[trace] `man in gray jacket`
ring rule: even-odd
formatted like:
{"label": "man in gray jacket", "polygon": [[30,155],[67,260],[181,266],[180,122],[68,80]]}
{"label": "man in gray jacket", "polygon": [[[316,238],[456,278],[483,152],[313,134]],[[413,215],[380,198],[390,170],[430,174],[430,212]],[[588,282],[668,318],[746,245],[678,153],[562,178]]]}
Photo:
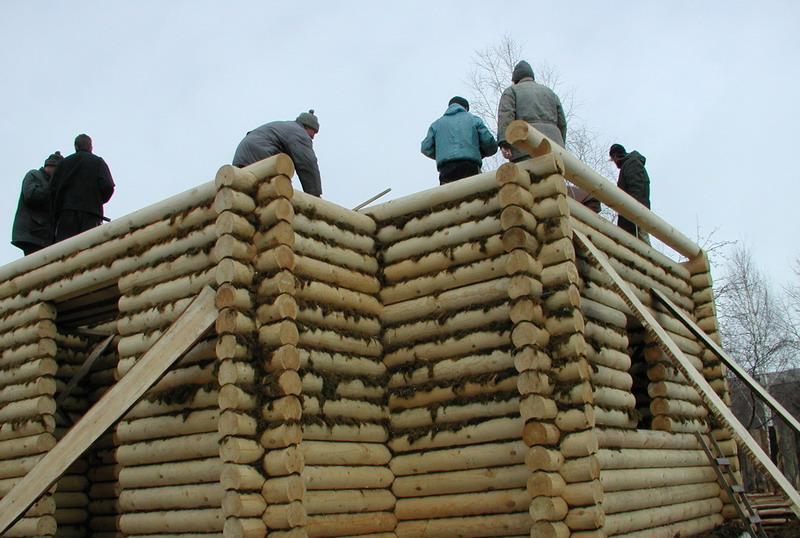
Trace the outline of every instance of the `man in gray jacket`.
{"label": "man in gray jacket", "polygon": [[514,162],[518,162],[528,159],[529,155],[515,148],[506,142],[505,137],[506,128],[513,120],[523,120],[563,147],[565,145],[567,125],[562,105],[559,98],[551,89],[539,84],[534,81],[534,73],[529,63],[523,60],[515,66],[512,76],[513,85],[506,89],[501,97],[498,108],[498,142],[504,157]]}
{"label": "man in gray jacket", "polygon": [[312,141],[315,135],[319,130],[319,123],[313,109],[302,113],[293,121],[276,121],[265,124],[247,133],[236,149],[232,164],[238,167],[243,167],[280,153],[286,153],[293,161],[304,192],[318,197],[322,195],[321,179],[317,160],[313,147]]}
{"label": "man in gray jacket", "polygon": [[23,250],[25,255],[31,254],[53,243],[53,223],[51,211],[52,197],[50,186],[50,182],[57,165],[63,160],[63,156],[57,151],[46,159],[43,166],[37,170],[30,170],[24,177],[20,196],[12,230],[12,244]]}

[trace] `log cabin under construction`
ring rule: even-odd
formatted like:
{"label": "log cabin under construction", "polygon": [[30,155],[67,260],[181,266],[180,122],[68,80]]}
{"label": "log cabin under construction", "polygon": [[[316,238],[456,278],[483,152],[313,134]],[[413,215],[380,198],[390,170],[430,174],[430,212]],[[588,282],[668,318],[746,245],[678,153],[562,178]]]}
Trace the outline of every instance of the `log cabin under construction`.
{"label": "log cabin under construction", "polygon": [[[7,536],[317,536],[541,536],[691,536],[737,515],[694,431],[711,433],[727,457],[737,455],[737,429],[728,424],[726,368],[654,295],[654,290],[683,311],[714,339],[718,338],[709,262],[698,246],[572,156],[520,122],[514,122],[507,138],[533,155],[529,160],[355,212],[292,189],[292,160],[282,154],[241,169],[223,165],[215,180],[0,268],[0,523]],[[681,264],[641,242],[567,196],[567,179],[622,213],[686,258]]]}

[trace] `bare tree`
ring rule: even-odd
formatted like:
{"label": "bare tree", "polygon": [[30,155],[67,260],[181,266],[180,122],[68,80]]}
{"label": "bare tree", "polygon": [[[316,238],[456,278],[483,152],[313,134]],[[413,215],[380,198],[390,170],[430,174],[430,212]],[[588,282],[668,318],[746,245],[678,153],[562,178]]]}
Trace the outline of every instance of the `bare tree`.
{"label": "bare tree", "polygon": [[[756,266],[750,248],[736,244],[724,257],[726,262],[723,276],[716,290],[717,313],[724,349],[757,381],[765,382],[767,373],[783,371],[792,365],[794,353],[798,344],[797,336],[786,331],[788,321],[780,300],[775,295],[767,278]],[[739,408],[748,410],[745,422],[748,428],[758,427],[761,419],[758,408],[751,391],[741,390],[738,383],[731,383],[731,395],[733,400],[739,400]]]}
{"label": "bare tree", "polygon": [[[504,91],[511,83],[511,77],[515,66],[524,56],[524,47],[509,35],[503,35],[498,42],[491,43],[484,48],[474,51],[472,64],[465,81],[470,91],[471,112],[476,113],[489,127],[496,127],[498,122],[497,114],[499,101]],[[567,133],[566,148],[587,164],[610,180],[615,180],[616,173],[607,156],[607,149],[611,143],[601,143],[599,133],[587,127],[577,113],[580,106],[575,100],[575,87],[563,87],[558,69],[544,61],[534,64],[534,71],[538,82],[552,89],[559,95],[567,121]],[[488,160],[490,167],[495,168],[504,162],[499,154]]]}

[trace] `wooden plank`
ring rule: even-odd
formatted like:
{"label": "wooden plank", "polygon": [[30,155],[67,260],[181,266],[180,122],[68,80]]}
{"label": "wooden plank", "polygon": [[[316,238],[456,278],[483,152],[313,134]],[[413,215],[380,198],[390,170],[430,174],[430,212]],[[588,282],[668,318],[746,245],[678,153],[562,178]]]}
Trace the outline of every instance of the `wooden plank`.
{"label": "wooden plank", "polygon": [[215,293],[211,287],[205,287],[197,297],[133,367],[126,376],[116,384],[68,431],[64,437],[0,502],[0,534],[4,533],[42,494],[50,488],[76,459],[113,424],[119,420],[140,397],[155,383],[172,364],[194,345],[216,320]]}
{"label": "wooden plank", "polygon": [[60,408],[64,401],[71,393],[77,385],[85,376],[90,370],[93,365],[102,354],[113,339],[115,335],[109,335],[96,346],[85,360],[77,372],[72,377],[56,400],[57,408]]}
{"label": "wooden plank", "polygon": [[716,355],[725,366],[736,374],[742,382],[752,390],[794,430],[796,434],[800,435],[800,423],[731,357],[715,342],[682,310],[659,291],[654,288],[652,291],[655,297],[674,315],[699,339]]}
{"label": "wooden plank", "polygon": [[697,371],[660,325],[652,314],[638,298],[625,281],[617,274],[604,254],[581,232],[574,230],[574,234],[602,268],[609,275],[616,290],[649,333],[658,339],[664,351],[673,361],[676,367],[699,393],[708,407],[740,443],[744,451],[753,457],[755,461],[787,495],[793,504],[792,510],[800,517],[800,496],[767,455],[708,383],[701,373]]}

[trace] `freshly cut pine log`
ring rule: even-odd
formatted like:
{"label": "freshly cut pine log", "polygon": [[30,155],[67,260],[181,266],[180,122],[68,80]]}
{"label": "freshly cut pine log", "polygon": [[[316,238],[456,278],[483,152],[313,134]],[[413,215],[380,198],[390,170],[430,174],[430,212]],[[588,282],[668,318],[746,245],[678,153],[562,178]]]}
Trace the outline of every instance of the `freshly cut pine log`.
{"label": "freshly cut pine log", "polygon": [[227,515],[236,517],[237,519],[259,517],[264,511],[267,504],[260,493],[243,493],[236,491],[227,491],[222,500],[222,506],[223,510]]}
{"label": "freshly cut pine log", "polygon": [[515,325],[511,335],[512,342],[516,348],[522,348],[526,346],[532,346],[542,348],[546,348],[550,341],[550,335],[553,333],[546,328],[530,322],[523,321]]}
{"label": "freshly cut pine log", "polygon": [[[257,272],[269,274],[279,270],[287,270],[292,271],[296,265],[296,260],[294,252],[292,248],[285,244],[280,244],[266,250],[260,250],[253,261],[253,266]],[[259,294],[265,296],[272,295],[267,286],[270,280],[263,280],[259,288]]]}
{"label": "freshly cut pine log", "polygon": [[363,314],[376,316],[381,314],[382,308],[378,300],[373,296],[317,281],[303,281],[294,294],[297,299],[335,306],[345,310],[354,310]]}
{"label": "freshly cut pine log", "polygon": [[601,348],[598,352],[591,344],[587,349],[586,358],[592,363],[598,364],[606,367],[622,371],[630,371],[631,360],[630,356],[625,352],[608,348]]}
{"label": "freshly cut pine log", "polygon": [[124,467],[162,462],[182,461],[217,456],[220,452],[220,434],[215,431],[165,439],[151,440],[121,446],[117,448],[117,462]]}
{"label": "freshly cut pine log", "polygon": [[399,227],[394,222],[389,222],[377,231],[377,240],[383,244],[393,244],[417,236],[428,235],[438,230],[451,226],[455,223],[459,223],[487,216],[498,212],[501,207],[496,197],[483,200],[477,199],[461,201],[458,205],[443,208],[414,218],[404,223]]}
{"label": "freshly cut pine log", "polygon": [[637,419],[629,413],[630,409],[606,409],[597,407],[595,410],[595,421],[597,425],[601,425],[606,427],[623,428],[629,429],[637,427]]}
{"label": "freshly cut pine log", "polygon": [[[226,517],[223,529],[223,536],[232,536],[244,538],[257,538],[266,536],[267,532],[267,527],[260,517]],[[192,538],[187,536],[186,538]]]}
{"label": "freshly cut pine log", "polygon": [[292,394],[273,400],[261,408],[261,417],[270,422],[278,422],[292,420],[299,420],[302,415],[303,407],[301,400],[297,395]]}
{"label": "freshly cut pine log", "polygon": [[51,320],[41,320],[31,324],[14,329],[0,334],[0,347],[5,348],[35,342],[41,339],[51,339],[55,337],[57,333],[55,323]]}
{"label": "freshly cut pine log", "polygon": [[480,351],[508,346],[510,342],[510,331],[501,332],[475,332],[457,338],[452,337],[442,341],[418,344],[410,347],[406,347],[386,352],[384,356],[384,363],[388,369],[409,362],[417,360],[417,357],[423,356],[432,361],[463,355],[480,353]]}
{"label": "freshly cut pine log", "polygon": [[593,388],[593,396],[595,405],[608,408],[620,408],[631,409],[635,408],[636,402],[634,395],[628,391],[598,385]]}
{"label": "freshly cut pine log", "polygon": [[119,530],[125,534],[162,534],[222,532],[225,517],[221,508],[142,512],[121,514],[118,518]]}
{"label": "freshly cut pine log", "polygon": [[298,447],[304,458],[306,464],[319,466],[332,465],[340,466],[357,465],[385,465],[390,462],[391,456],[389,450],[383,444],[356,442],[324,442],[304,440]]}
{"label": "freshly cut pine log", "polygon": [[54,304],[42,302],[30,305],[21,309],[6,311],[0,320],[0,332],[4,332],[40,320],[56,320],[57,310]]}
{"label": "freshly cut pine log", "polygon": [[55,379],[51,377],[40,377],[24,383],[8,385],[0,388],[0,403],[4,403],[42,396],[52,396],[56,391],[57,384]]}
{"label": "freshly cut pine log", "polygon": [[45,515],[38,517],[24,517],[19,520],[4,533],[4,536],[9,537],[42,536],[50,536],[55,535],[57,527],[57,521],[55,517],[51,515]]}
{"label": "freshly cut pine log", "polygon": [[[431,502],[431,498],[418,498],[398,499],[395,508],[395,515],[400,521],[431,518],[444,518],[515,512],[528,509],[531,499],[527,491],[522,488],[486,492],[446,495],[437,498],[437,502]],[[456,528],[463,532],[463,528],[452,527],[451,531]]]}
{"label": "freshly cut pine log", "polygon": [[659,430],[677,433],[707,432],[710,428],[704,419],[694,419],[683,417],[678,419],[662,415],[653,417],[652,426],[653,430]]}
{"label": "freshly cut pine log", "polygon": [[262,515],[262,520],[269,529],[287,529],[304,525],[306,518],[306,511],[301,501],[294,501],[286,505],[275,505],[277,504],[268,505],[265,511]]}
{"label": "freshly cut pine log", "polygon": [[512,302],[509,316],[512,322],[516,324],[524,321],[536,323],[540,325],[544,325],[546,318],[542,306],[539,301],[535,301],[532,297],[520,297]]}
{"label": "freshly cut pine log", "polygon": [[346,417],[363,421],[371,421],[376,422],[388,418],[388,411],[384,406],[367,402],[350,399],[325,399],[321,406],[320,401],[317,397],[305,395],[304,397],[302,407],[304,415],[324,415],[328,417]]}
{"label": "freshly cut pine log", "polygon": [[502,238],[503,245],[506,252],[510,252],[514,250],[519,249],[532,253],[538,252],[540,244],[534,234],[520,227],[514,227],[504,231]]}
{"label": "freshly cut pine log", "polygon": [[568,260],[552,265],[543,268],[540,274],[541,284],[545,287],[555,287],[573,284],[577,284],[581,278],[576,265],[573,261]]}
{"label": "freshly cut pine log", "polygon": [[208,483],[206,484],[186,484],[143,489],[123,490],[119,495],[119,507],[124,512],[144,511],[170,509],[184,509],[214,507],[221,506],[222,501],[225,491],[219,483]]}
{"label": "freshly cut pine log", "polygon": [[322,327],[330,329],[346,331],[353,333],[371,337],[378,337],[383,329],[379,319],[376,317],[356,315],[347,311],[338,310],[329,311],[325,306],[307,305],[298,311],[297,319],[300,323]]}
{"label": "freshly cut pine log", "polygon": [[[248,445],[249,450],[255,457],[252,461],[261,458],[264,452],[264,449],[271,450],[282,448],[297,444],[303,439],[303,431],[299,425],[290,423],[266,428],[259,436],[259,441],[260,447]],[[236,463],[244,463],[247,461],[241,460]],[[250,440],[242,439],[243,442]]]}
{"label": "freshly cut pine log", "polygon": [[172,415],[139,419],[120,422],[115,433],[119,443],[126,443],[148,439],[156,439],[166,437],[171,437],[213,431],[217,428],[220,414],[218,409],[203,410],[191,412],[187,415]]}
{"label": "freshly cut pine log", "polygon": [[[371,399],[376,400],[382,398],[385,394],[383,387],[379,385],[367,384],[360,379],[341,380],[336,384],[334,394],[339,397],[343,398],[358,399]],[[302,390],[304,394],[319,393],[326,393],[325,381],[324,378],[308,371],[302,378]]]}
{"label": "freshly cut pine log", "polygon": [[0,422],[7,422],[26,417],[33,417],[43,415],[53,415],[56,410],[56,403],[52,396],[37,396],[39,397],[25,399],[7,403],[0,408]]}
{"label": "freshly cut pine log", "polygon": [[541,496],[533,499],[530,506],[529,511],[531,518],[535,521],[562,521],[568,512],[569,508],[566,502],[562,497],[551,497]]}
{"label": "freshly cut pine log", "polygon": [[516,250],[507,254],[506,261],[506,274],[513,275],[520,273],[538,277],[541,273],[543,269],[541,262],[530,253],[522,250]]}
{"label": "freshly cut pine log", "polygon": [[526,489],[531,498],[539,496],[561,496],[566,486],[564,479],[557,473],[537,471],[527,475]]}
{"label": "freshly cut pine log", "polygon": [[262,495],[267,502],[271,504],[283,504],[302,499],[306,493],[306,486],[304,481],[298,473],[286,476],[266,478],[261,490]]}
{"label": "freshly cut pine log", "polygon": [[512,277],[508,287],[508,294],[510,298],[515,299],[531,297],[541,297],[543,290],[543,284],[539,280],[532,276],[524,274],[517,274]]}
{"label": "freshly cut pine log", "polygon": [[[518,513],[486,515],[471,517],[447,518],[439,518],[424,520],[418,520],[398,521],[396,531],[398,536],[441,538],[448,538],[453,536],[453,529],[457,529],[465,535],[474,536],[500,536],[504,537],[517,536],[531,536],[533,522],[528,512]],[[534,536],[546,536],[541,533]]]}
{"label": "freshly cut pine log", "polygon": [[49,451],[56,443],[56,438],[52,433],[46,432],[35,435],[0,441],[0,462],[17,458],[39,454]]}
{"label": "freshly cut pine log", "polygon": [[278,175],[270,178],[268,182],[264,181],[258,184],[254,199],[262,204],[270,200],[284,198],[288,200],[293,199],[295,192],[292,186],[291,178],[286,175]]}
{"label": "freshly cut pine log", "polygon": [[19,456],[15,457],[9,456],[4,457],[4,459],[0,461],[0,479],[13,478],[22,477],[35,466],[44,454],[43,453],[30,456]]}
{"label": "freshly cut pine log", "polygon": [[581,506],[588,506],[600,503],[603,498],[604,493],[600,480],[592,480],[592,481],[572,483],[566,484],[561,496],[567,503],[570,507]]}
{"label": "freshly cut pine log", "polygon": [[603,498],[603,507],[607,515],[627,512],[658,507],[668,504],[674,504],[718,497],[721,491],[720,486],[716,483],[682,485],[638,490],[611,492],[606,493]]}
{"label": "freshly cut pine log", "polygon": [[252,318],[250,313],[244,313],[234,309],[226,308],[219,312],[215,325],[215,330],[217,334],[248,334],[253,332],[257,325],[256,320]]}
{"label": "freshly cut pine log", "polygon": [[439,294],[426,296],[390,305],[384,308],[381,314],[382,321],[388,325],[392,325],[417,319],[423,319],[438,314],[447,314],[480,304],[491,304],[508,298],[507,290],[510,280],[509,278],[500,278],[473,284]]}
{"label": "freshly cut pine log", "polygon": [[565,481],[569,483],[582,482],[588,482],[599,478],[601,466],[598,458],[594,455],[584,457],[566,460],[558,470],[559,473]]}
{"label": "freshly cut pine log", "polygon": [[594,410],[594,406],[583,406],[585,407],[559,410],[554,424],[563,432],[582,431],[588,429],[593,428],[595,423]]}
{"label": "freshly cut pine log", "polygon": [[47,357],[53,357],[57,354],[59,344],[53,339],[43,339],[38,342],[5,348],[2,354],[0,354],[0,368],[7,368],[17,364],[26,362],[36,358]]}
{"label": "freshly cut pine log", "polygon": [[[377,357],[381,355],[383,350],[379,340],[371,337],[367,340],[358,337],[358,335],[351,336],[334,330],[328,330],[317,327],[306,326],[299,334],[299,338],[296,344],[302,347],[322,347],[328,351],[332,352],[347,353],[371,357]],[[292,342],[279,342],[283,344]]]}
{"label": "freshly cut pine log", "polygon": [[215,222],[215,229],[218,236],[229,234],[238,237],[253,237],[255,230],[254,226],[243,216],[230,211],[225,211],[220,213]]}
{"label": "freshly cut pine log", "polygon": [[604,347],[619,350],[623,350],[627,349],[629,342],[627,334],[625,330],[621,328],[613,329],[611,327],[599,325],[591,321],[587,321],[585,325],[585,337]]}
{"label": "freshly cut pine log", "polygon": [[156,395],[152,396],[153,400],[141,400],[122,418],[125,420],[131,420],[137,418],[142,418],[179,412],[185,412],[191,409],[203,409],[217,406],[219,390],[209,390],[199,386],[197,391],[193,397],[187,398],[183,401],[175,403],[168,403],[158,400]]}
{"label": "freshly cut pine log", "polygon": [[510,377],[501,381],[475,382],[469,382],[456,386],[447,386],[418,391],[409,396],[403,396],[389,395],[388,405],[390,410],[421,407],[464,397],[472,397],[480,395],[512,391],[517,385],[516,378]]}
{"label": "freshly cut pine log", "polygon": [[653,415],[664,415],[699,418],[703,418],[708,416],[708,409],[701,404],[699,405],[684,400],[661,398],[654,398],[650,404],[650,409]]}
{"label": "freshly cut pine log", "polygon": [[337,425],[329,426],[322,424],[307,424],[303,426],[302,436],[303,440],[326,441],[339,441],[375,443],[385,443],[388,439],[388,432],[384,426],[377,424],[362,424],[357,426],[343,425]]}
{"label": "freshly cut pine log", "polygon": [[294,243],[294,251],[300,254],[306,254],[319,259],[323,259],[333,264],[368,274],[375,274],[379,268],[377,259],[372,254],[365,254],[349,249],[330,245],[314,239],[296,233]]}
{"label": "freshly cut pine log", "polygon": [[466,469],[478,469],[489,467],[505,466],[518,464],[524,461],[528,448],[520,439],[508,442],[501,442],[421,452],[394,456],[388,464],[396,477],[429,473],[439,471],[454,471]]}
{"label": "freshly cut pine log", "polygon": [[218,262],[225,258],[233,258],[246,263],[252,262],[257,252],[257,248],[254,244],[254,241],[258,240],[260,236],[256,235],[255,239],[243,241],[231,235],[223,235],[217,239],[211,252],[211,257],[214,262]]}
{"label": "freshly cut pine log", "polygon": [[261,363],[261,367],[268,372],[277,372],[276,375],[280,375],[286,370],[295,370],[299,368],[300,362],[300,354],[298,349],[293,345],[283,345],[275,350]]}
{"label": "freshly cut pine log", "polygon": [[500,216],[500,220],[502,228],[507,230],[513,228],[518,227],[533,233],[536,231],[537,221],[536,217],[525,208],[514,205],[504,207]]}
{"label": "freshly cut pine log", "polygon": [[351,229],[345,229],[339,224],[334,224],[326,223],[302,214],[297,214],[292,222],[293,229],[297,232],[309,236],[316,236],[345,248],[364,254],[374,254],[376,249],[374,238],[370,235],[365,235],[355,232]]}
{"label": "freshly cut pine log", "polygon": [[242,214],[250,214],[255,210],[256,204],[254,199],[250,196],[244,193],[228,187],[221,187],[218,191],[214,199],[213,206],[218,215],[226,210]]}
{"label": "freshly cut pine log", "polygon": [[593,373],[591,377],[592,383],[625,391],[629,391],[633,383],[633,377],[627,372],[618,370],[595,364]]}
{"label": "freshly cut pine log", "polygon": [[347,224],[348,227],[353,228],[359,233],[369,236],[373,235],[376,231],[375,219],[363,214],[363,213],[351,211],[336,204],[302,192],[295,191],[292,201],[293,205],[297,208],[299,213],[312,214],[328,222],[339,222]]}
{"label": "freshly cut pine log", "polygon": [[177,462],[165,462],[156,464],[137,466],[122,465],[119,470],[119,487],[125,490],[163,486],[178,485],[188,483],[206,483],[219,481],[222,467],[222,463],[217,456],[212,458]]}
{"label": "freshly cut pine log", "polygon": [[[351,536],[369,536],[378,538],[383,537],[395,536],[393,531],[397,526],[397,519],[392,512],[366,512],[362,513],[323,514],[307,517],[304,524],[304,528],[308,536],[318,537]],[[276,534],[270,531],[270,535]]]}
{"label": "freshly cut pine log", "polygon": [[259,376],[254,366],[248,362],[233,360],[222,360],[219,364],[217,379],[220,385],[232,384],[239,385],[254,384]]}
{"label": "freshly cut pine log", "polygon": [[691,519],[657,527],[651,527],[641,531],[625,534],[625,538],[672,538],[676,536],[693,536],[705,531],[710,530],[720,525],[725,521],[725,517],[720,514],[712,514],[710,515]]}
{"label": "freshly cut pine log", "polygon": [[244,168],[240,168],[229,165],[223,165],[218,171],[215,177],[214,184],[217,188],[230,187],[236,190],[246,192],[253,192],[262,180],[280,175],[292,177],[294,170],[294,164],[288,155],[281,153],[252,164]]}
{"label": "freshly cut pine log", "polygon": [[446,431],[435,434],[431,432],[420,438],[410,441],[407,435],[394,438],[389,441],[389,447],[396,453],[430,449],[478,444],[509,439],[518,439],[522,438],[523,425],[521,419],[499,418],[485,421],[479,424],[466,426],[460,430],[454,432]]}
{"label": "freshly cut pine log", "polygon": [[117,330],[120,335],[125,336],[147,331],[156,328],[162,328],[166,327],[174,321],[185,309],[194,297],[187,297],[165,305],[161,305],[124,316],[119,319],[117,325]]}
{"label": "freshly cut pine log", "polygon": [[688,467],[708,465],[708,459],[702,450],[690,449],[677,450],[673,449],[648,449],[627,448],[623,449],[600,449],[596,455],[603,470],[616,469],[629,469],[663,467]]}
{"label": "freshly cut pine log", "polygon": [[444,337],[467,330],[481,328],[489,324],[509,320],[509,306],[507,302],[493,307],[480,307],[473,309],[464,308],[444,318],[423,320],[385,329],[383,337],[383,345],[390,346],[407,345],[413,342],[432,339],[436,337]]}
{"label": "freshly cut pine log", "polygon": [[268,476],[283,476],[294,473],[300,473],[303,469],[305,465],[305,457],[302,451],[298,446],[293,445],[283,449],[273,450],[266,452],[262,461],[262,467]]}
{"label": "freshly cut pine log", "polygon": [[296,349],[298,354],[298,364],[293,368],[308,368],[313,361],[314,368],[326,371],[349,375],[361,375],[377,377],[383,375],[386,371],[386,367],[382,362],[366,357],[357,357],[313,349],[313,352],[307,349]]}
{"label": "freshly cut pine log", "polygon": [[619,491],[700,483],[716,481],[714,470],[710,467],[694,467],[682,469],[679,474],[672,468],[623,469],[613,470],[602,470],[600,479],[604,492]]}
{"label": "freshly cut pine log", "polygon": [[330,465],[316,466],[306,465],[301,475],[308,490],[356,489],[388,488],[394,479],[394,475],[387,467],[377,466],[334,466]]}
{"label": "freshly cut pine log", "polygon": [[306,493],[303,503],[309,515],[343,513],[375,512],[384,511],[392,511],[396,501],[394,496],[389,490],[375,489],[347,489],[334,491],[318,490],[313,490]]}
{"label": "freshly cut pine log", "polygon": [[436,362],[429,363],[411,371],[399,372],[391,375],[387,384],[387,388],[392,388],[412,386],[434,381],[443,381],[489,373],[500,372],[514,367],[514,359],[509,352],[502,350],[496,350],[486,354],[476,355],[470,355],[449,360],[447,359]]}
{"label": "freshly cut pine log", "polygon": [[260,227],[265,227],[270,226],[280,221],[285,221],[293,224],[296,215],[295,210],[290,200],[284,197],[274,198],[264,204],[260,199],[259,204],[255,211]]}
{"label": "freshly cut pine log", "polygon": [[[507,416],[519,410],[520,406],[519,398],[515,397],[507,400],[493,401],[462,405],[443,405],[434,412],[427,408],[417,408],[390,414],[390,421],[393,428],[410,428],[428,426],[435,424],[461,422],[473,419]],[[333,413],[326,413],[329,417]]]}
{"label": "freshly cut pine log", "polygon": [[284,293],[276,296],[270,300],[261,303],[256,311],[256,318],[260,324],[266,324],[285,319],[297,319],[298,313],[298,307],[296,299],[292,295]]}
{"label": "freshly cut pine log", "polygon": [[576,432],[565,435],[561,442],[560,448],[562,455],[566,458],[574,458],[586,456],[596,453],[598,449],[598,440],[597,433],[604,430],[597,428],[596,429],[588,430],[580,432]]}
{"label": "freshly cut pine log", "polygon": [[514,465],[510,466],[424,474],[423,476],[413,475],[402,477],[396,477],[391,485],[392,492],[398,499],[403,498],[453,494],[517,488],[525,488],[529,474],[524,465]]}
{"label": "freshly cut pine log", "polygon": [[222,468],[219,474],[219,481],[223,489],[243,491],[261,490],[265,482],[266,478],[259,470],[249,465],[244,465],[219,462]]}
{"label": "freshly cut pine log", "polygon": [[531,370],[544,372],[550,370],[552,366],[552,359],[547,353],[539,349],[531,347],[527,347],[515,350],[513,356],[515,369],[520,373]]}
{"label": "freshly cut pine log", "polygon": [[613,514],[606,517],[604,530],[609,534],[620,534],[626,532],[638,531],[654,527],[719,513],[723,504],[719,498],[708,498],[710,499],[697,500],[689,502],[649,508],[645,510]]}
{"label": "freshly cut pine log", "polygon": [[651,430],[641,430],[631,431],[607,429],[597,429],[596,434],[600,447],[614,449],[636,448],[641,449],[662,449],[691,450],[700,448],[695,436],[690,434],[674,434]]}
{"label": "freshly cut pine log", "polygon": [[[173,279],[177,276],[182,276],[200,271],[213,265],[212,257],[206,252],[201,251],[196,253],[182,255],[174,258],[170,257],[169,261],[163,261],[152,266],[137,267],[135,271],[121,277],[118,282],[119,291],[124,295],[135,295],[135,290],[144,288]],[[202,238],[207,243],[213,241],[210,236]]]}
{"label": "freshly cut pine log", "polygon": [[285,320],[266,325],[262,325],[258,330],[258,337],[260,342],[266,346],[274,346],[297,345],[299,341],[299,333],[296,324],[292,321],[288,320]]}
{"label": "freshly cut pine log", "polygon": [[463,244],[477,237],[488,237],[502,232],[502,227],[496,215],[490,215],[479,220],[470,220],[465,222],[457,223],[423,236],[415,236],[389,245],[382,253],[384,263],[391,263],[436,251]]}
{"label": "freshly cut pine log", "polygon": [[505,264],[505,254],[491,258],[482,259],[478,261],[461,265],[451,271],[434,273],[429,276],[422,276],[384,287],[379,290],[367,290],[368,294],[378,292],[385,306],[415,298],[441,292],[479,282],[491,280],[506,275]]}
{"label": "freshly cut pine log", "polygon": [[196,296],[205,285],[212,285],[215,281],[215,268],[212,267],[204,271],[187,276],[179,277],[175,279],[148,287],[139,294],[132,296],[123,295],[119,301],[119,308],[121,312],[136,311],[166,303],[171,303],[186,297]]}
{"label": "freshly cut pine log", "polygon": [[367,294],[375,294],[381,290],[381,286],[377,279],[374,275],[339,267],[330,263],[301,255],[295,254],[294,272],[300,276],[329,283],[338,286]]}
{"label": "freshly cut pine log", "polygon": [[467,242],[456,245],[445,251],[436,250],[419,257],[400,260],[394,263],[383,266],[382,271],[387,283],[393,284],[424,276],[431,276],[449,270],[450,268],[478,261],[487,258],[493,258],[505,252],[500,235],[495,235],[482,238],[478,241]]}
{"label": "freshly cut pine log", "polygon": [[[603,511],[602,506],[594,505],[595,506],[578,507],[570,509],[564,521],[571,531],[581,531],[579,530],[589,531],[602,528],[605,520],[605,516]],[[599,536],[605,536],[604,532],[596,535]]]}

